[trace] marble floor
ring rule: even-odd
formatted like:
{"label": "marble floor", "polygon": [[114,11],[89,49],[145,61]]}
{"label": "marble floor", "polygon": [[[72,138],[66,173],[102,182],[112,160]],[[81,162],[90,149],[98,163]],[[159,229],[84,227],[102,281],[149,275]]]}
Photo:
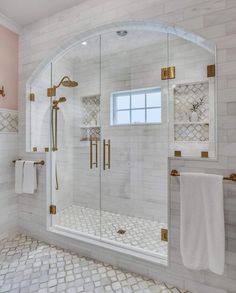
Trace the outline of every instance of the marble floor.
{"label": "marble floor", "polygon": [[57,214],[56,219],[56,224],[60,226],[72,229],[81,232],[92,235],[100,236],[104,239],[112,240],[131,246],[143,249],[147,251],[156,253],[165,259],[167,259],[167,251],[168,246],[167,242],[161,241],[161,228],[166,228],[166,224],[155,221],[113,213],[105,211],[101,211],[101,217],[99,210],[89,208],[76,205],[69,206]]}
{"label": "marble floor", "polygon": [[74,254],[24,235],[18,235],[11,239],[5,239],[0,242],[0,292],[18,293],[37,292],[41,293],[58,292],[64,292],[73,293],[77,292],[100,293],[106,292],[125,293],[137,292],[138,293],[190,293],[165,283],[149,279],[139,275],[118,269],[116,267]]}

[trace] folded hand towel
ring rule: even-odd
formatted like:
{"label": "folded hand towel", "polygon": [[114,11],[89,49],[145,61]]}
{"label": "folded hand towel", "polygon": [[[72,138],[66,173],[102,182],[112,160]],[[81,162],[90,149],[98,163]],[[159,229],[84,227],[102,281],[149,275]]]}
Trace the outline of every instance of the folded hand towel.
{"label": "folded hand towel", "polygon": [[25,161],[21,160],[17,160],[15,163],[15,192],[18,194],[22,194],[23,180],[23,170]]}
{"label": "folded hand towel", "polygon": [[180,245],[181,253],[184,265],[188,268],[196,270],[207,269],[217,274],[223,274],[224,270],[225,250],[225,237],[224,218],[223,195],[223,177],[218,175],[205,174],[199,173],[181,173],[180,180],[181,215],[180,236]]}
{"label": "folded hand towel", "polygon": [[23,185],[23,192],[26,193],[33,194],[37,189],[37,169],[33,161],[25,161],[24,168]]}

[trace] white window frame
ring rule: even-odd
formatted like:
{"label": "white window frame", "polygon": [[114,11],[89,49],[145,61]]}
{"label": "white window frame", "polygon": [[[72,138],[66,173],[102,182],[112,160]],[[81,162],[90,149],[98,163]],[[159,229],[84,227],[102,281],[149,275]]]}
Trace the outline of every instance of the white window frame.
{"label": "white window frame", "polygon": [[[133,89],[135,90],[120,91],[111,93],[110,100],[110,124],[114,126],[136,125],[160,124],[162,123],[162,94],[161,97],[161,106],[157,107],[147,107],[147,101],[146,97],[148,93],[156,92],[160,92],[161,94],[161,87],[151,87],[153,88]],[[131,105],[131,95],[135,93],[136,94],[145,94],[145,106],[141,108],[132,108]],[[116,109],[116,105],[115,98],[118,96],[122,96],[122,95],[126,96],[130,96],[130,104],[129,108],[125,109],[119,110]],[[147,110],[149,110],[150,109],[160,109],[161,111],[161,121],[159,122],[147,122]],[[131,123],[132,119],[131,114],[132,116],[132,110],[145,110],[145,122],[140,122]],[[118,124],[116,120],[117,115],[116,113],[122,111],[129,111],[130,115],[130,122],[125,124]]]}

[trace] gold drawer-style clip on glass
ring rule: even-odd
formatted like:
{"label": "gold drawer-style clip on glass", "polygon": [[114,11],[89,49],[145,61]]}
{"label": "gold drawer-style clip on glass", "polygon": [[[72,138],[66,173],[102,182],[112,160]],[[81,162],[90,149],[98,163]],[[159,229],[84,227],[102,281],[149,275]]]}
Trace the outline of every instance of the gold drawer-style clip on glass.
{"label": "gold drawer-style clip on glass", "polygon": [[[93,140],[94,139],[90,139],[90,169],[94,168],[93,167],[94,164],[97,169],[98,166],[98,143],[97,139]],[[95,162],[93,162],[93,146],[95,146]]]}
{"label": "gold drawer-style clip on glass", "polygon": [[209,156],[207,151],[202,151],[201,153],[201,157],[204,158],[208,158]]}
{"label": "gold drawer-style clip on glass", "polygon": [[181,151],[175,151],[174,154],[175,157],[181,157],[182,155]]}
{"label": "gold drawer-style clip on glass", "polygon": [[[111,145],[110,140],[109,138],[107,144],[105,138],[103,141],[103,170],[106,170],[106,166],[109,170],[111,166],[111,154],[110,149],[111,151]],[[108,151],[107,156],[107,164],[106,161],[106,147]]]}
{"label": "gold drawer-style clip on glass", "polygon": [[207,68],[207,75],[208,79],[210,77],[215,77],[216,73],[216,69],[215,64],[211,64],[213,65],[208,65]]}

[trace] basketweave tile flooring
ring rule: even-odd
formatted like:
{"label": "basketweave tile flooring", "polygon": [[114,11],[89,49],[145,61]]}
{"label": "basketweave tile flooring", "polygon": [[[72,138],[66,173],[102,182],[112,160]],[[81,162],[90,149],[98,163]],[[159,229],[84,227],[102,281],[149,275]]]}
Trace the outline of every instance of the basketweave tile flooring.
{"label": "basketweave tile flooring", "polygon": [[[85,207],[77,205],[71,205],[58,213],[56,220],[57,225],[75,230],[81,232],[92,235],[100,236],[104,239],[120,242],[126,245],[144,249],[144,250],[156,253],[165,259],[167,259],[168,243],[161,240],[161,228],[166,228],[166,224],[141,218],[128,216],[116,213],[106,211],[102,211]],[[120,230],[125,230],[124,234],[116,233]]]}
{"label": "basketweave tile flooring", "polygon": [[79,292],[99,293],[106,292],[127,293],[131,292],[148,293],[174,293],[185,292],[167,284],[149,279],[136,274],[124,271],[110,265],[74,254],[24,235],[18,235],[11,239],[5,239],[0,242],[0,292],[20,293],[33,292],[45,293],[50,292],[66,292],[70,293]]}

